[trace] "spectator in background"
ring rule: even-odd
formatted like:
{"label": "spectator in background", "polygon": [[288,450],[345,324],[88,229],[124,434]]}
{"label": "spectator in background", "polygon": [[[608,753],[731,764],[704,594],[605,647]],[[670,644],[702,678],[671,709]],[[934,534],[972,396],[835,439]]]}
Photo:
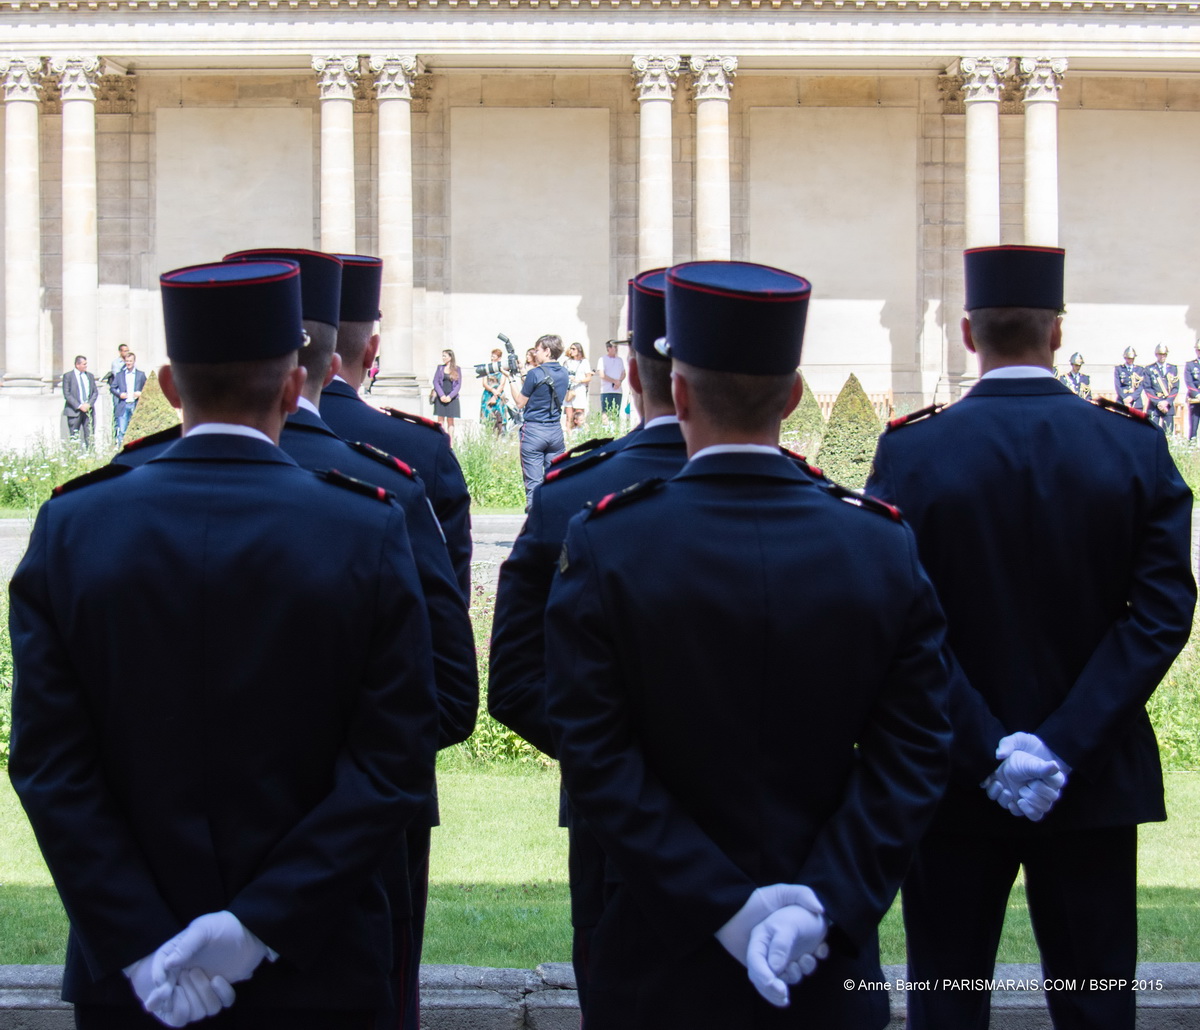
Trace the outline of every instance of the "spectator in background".
{"label": "spectator in background", "polygon": [[136,367],[136,355],[126,348],[123,369],[115,374],[110,385],[110,391],[115,400],[114,413],[116,424],[116,445],[118,449],[122,446],[123,438],[137,405],[146,381],[146,374]]}
{"label": "spectator in background", "polygon": [[522,372],[526,373],[539,365],[535,348],[529,348],[526,353],[524,366]]}
{"label": "spectator in background", "polygon": [[363,393],[370,394],[380,371],[380,357],[376,355],[367,373],[367,382]]}
{"label": "spectator in background", "polygon": [[99,393],[95,378],[87,369],[87,358],[79,354],[75,360],[73,370],[64,374],[61,381],[64,398],[64,414],[66,418],[69,437],[78,440],[85,446],[89,446],[92,441],[94,424],[94,405]]}
{"label": "spectator in background", "polygon": [[533,491],[543,480],[553,458],[564,451],[565,445],[561,422],[563,401],[567,391],[569,376],[558,360],[564,350],[561,338],[556,335],[543,335],[535,344],[536,367],[526,373],[519,392],[515,382],[510,383],[514,404],[523,411],[520,451],[526,495],[526,511],[530,507]]}
{"label": "spectator in background", "polygon": [[455,419],[460,417],[460,407],[459,394],[462,382],[461,370],[457,366],[453,350],[447,349],[442,352],[443,364],[438,367],[433,376],[434,410],[438,419],[453,443],[453,428]]}
{"label": "spectator in background", "polygon": [[118,345],[118,356],[110,363],[110,370],[107,377],[109,383],[120,372],[125,368],[125,357],[129,353],[130,349],[129,345],[125,344]]}
{"label": "spectator in background", "polygon": [[594,374],[587,363],[585,352],[581,344],[577,342],[568,347],[567,356],[563,363],[570,377],[568,392],[564,402],[567,429],[580,428],[587,417],[589,384]]}
{"label": "spectator in background", "polygon": [[606,346],[606,353],[598,370],[602,381],[601,388],[602,411],[606,420],[610,417],[618,417],[620,412],[622,391],[622,385],[626,375],[624,363],[617,353],[616,341],[607,341]]}
{"label": "spectator in background", "polygon": [[[502,371],[483,378],[480,415],[480,425],[490,427],[497,437],[504,433],[506,418],[506,404],[503,391],[506,374]],[[500,363],[503,359],[503,353],[498,347],[491,350],[491,363]]]}

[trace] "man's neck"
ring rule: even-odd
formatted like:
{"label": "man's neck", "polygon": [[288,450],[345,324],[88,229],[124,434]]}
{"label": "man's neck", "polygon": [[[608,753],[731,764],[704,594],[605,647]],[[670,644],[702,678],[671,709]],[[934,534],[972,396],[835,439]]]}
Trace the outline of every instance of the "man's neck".
{"label": "man's neck", "polygon": [[773,431],[754,433],[736,432],[724,427],[705,424],[692,419],[680,424],[689,457],[708,447],[730,444],[752,444],[778,448],[779,440],[779,430],[777,425]]}
{"label": "man's neck", "polygon": [[242,425],[261,432],[278,446],[283,422],[281,416],[258,414],[253,416],[224,414],[218,416],[190,415],[186,409],[182,413],[182,432],[185,436],[197,426],[216,423],[223,424]]}

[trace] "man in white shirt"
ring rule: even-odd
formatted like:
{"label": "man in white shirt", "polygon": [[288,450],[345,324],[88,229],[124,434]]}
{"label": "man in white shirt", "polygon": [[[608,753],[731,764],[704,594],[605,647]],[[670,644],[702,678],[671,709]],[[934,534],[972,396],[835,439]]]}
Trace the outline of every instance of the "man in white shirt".
{"label": "man in white shirt", "polygon": [[622,385],[626,375],[624,363],[617,353],[617,344],[613,341],[607,341],[605,355],[598,370],[602,382],[601,389],[602,412],[606,419],[619,414],[621,405]]}

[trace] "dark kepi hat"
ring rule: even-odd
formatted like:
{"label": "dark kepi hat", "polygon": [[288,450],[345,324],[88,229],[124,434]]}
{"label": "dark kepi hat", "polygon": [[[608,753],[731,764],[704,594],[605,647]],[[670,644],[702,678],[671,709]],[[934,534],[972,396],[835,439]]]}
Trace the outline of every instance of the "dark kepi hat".
{"label": "dark kepi hat", "polygon": [[667,329],[665,341],[658,347],[660,353],[696,367],[718,371],[770,375],[795,372],[800,362],[811,284],[798,275],[765,265],[727,261],[698,261],[673,266],[666,274],[665,301]]}
{"label": "dark kepi hat", "polygon": [[380,304],[383,260],[377,257],[361,255],[343,255],[338,255],[343,263],[340,321],[346,322],[373,322],[381,317]]}
{"label": "dark kepi hat", "polygon": [[342,283],[342,264],[339,258],[332,254],[303,249],[268,249],[264,248],[235,252],[225,256],[225,261],[237,261],[288,260],[298,262],[301,272],[301,290],[303,319],[326,323],[336,329],[339,323]]}
{"label": "dark kepi hat", "polygon": [[274,358],[299,349],[304,343],[299,264],[292,261],[237,261],[191,266],[164,273],[160,280],[168,356],[175,362],[216,363]]}
{"label": "dark kepi hat", "polygon": [[964,265],[966,289],[965,310],[992,307],[1025,307],[1061,311],[1064,307],[1064,279],[1065,251],[1060,248],[1009,245],[974,248],[964,251]]}
{"label": "dark kepi hat", "polygon": [[656,341],[666,336],[665,288],[667,269],[661,268],[642,272],[629,281],[629,310],[628,321],[631,347],[637,354],[662,360],[662,356],[655,348]]}

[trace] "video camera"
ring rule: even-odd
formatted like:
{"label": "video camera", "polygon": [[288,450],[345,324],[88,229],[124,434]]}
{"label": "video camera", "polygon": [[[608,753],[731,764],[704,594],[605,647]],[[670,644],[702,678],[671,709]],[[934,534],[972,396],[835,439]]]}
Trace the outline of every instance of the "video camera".
{"label": "video camera", "polygon": [[514,378],[519,376],[520,372],[519,360],[512,344],[508,337],[501,333],[496,336],[504,345],[507,351],[507,356],[504,360],[479,364],[474,365],[475,374],[477,378],[498,374],[505,371]]}

